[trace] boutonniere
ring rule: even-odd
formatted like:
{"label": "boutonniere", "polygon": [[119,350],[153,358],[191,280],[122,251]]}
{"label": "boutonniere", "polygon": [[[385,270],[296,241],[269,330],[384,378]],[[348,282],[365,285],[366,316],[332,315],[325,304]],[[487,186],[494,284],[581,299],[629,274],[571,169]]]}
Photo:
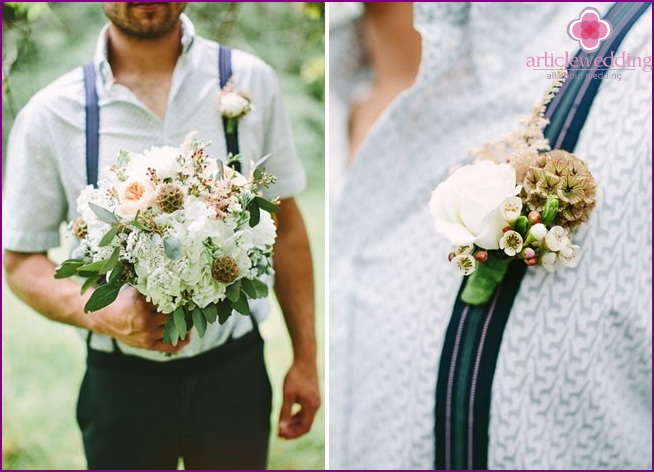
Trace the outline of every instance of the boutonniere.
{"label": "boutonniere", "polygon": [[247,92],[235,88],[231,80],[222,88],[219,98],[218,108],[222,116],[227,119],[227,134],[233,134],[237,121],[244,117],[254,109],[251,98]]}
{"label": "boutonniere", "polygon": [[531,115],[522,120],[521,128],[499,140],[486,143],[479,149],[470,151],[476,162],[457,169],[433,191],[429,205],[437,231],[454,245],[449,257],[450,263],[456,273],[470,278],[462,294],[462,301],[472,305],[480,305],[488,302],[498,284],[502,281],[510,263],[517,259],[530,266],[539,266],[552,272],[561,267],[576,267],[581,256],[581,247],[572,243],[572,233],[582,223],[587,221],[595,205],[596,183],[586,164],[570,153],[562,150],[552,150],[543,132],[548,122],[544,117],[545,108],[563,84],[564,75],[560,74]]}

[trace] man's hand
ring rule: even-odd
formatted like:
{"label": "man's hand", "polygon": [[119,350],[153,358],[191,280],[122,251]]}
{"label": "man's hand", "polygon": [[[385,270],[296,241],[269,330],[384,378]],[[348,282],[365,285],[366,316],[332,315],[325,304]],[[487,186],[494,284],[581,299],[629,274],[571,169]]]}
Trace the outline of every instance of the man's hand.
{"label": "man's hand", "polygon": [[176,353],[190,343],[190,331],[184,341],[180,340],[175,347],[169,343],[164,343],[163,338],[166,319],[166,315],[158,312],[153,304],[147,302],[143,296],[137,292],[135,288],[130,287],[121,291],[117,299],[108,307],[88,315],[94,317],[93,330],[109,336],[123,343],[134,347],[168,353]]}
{"label": "man's hand", "polygon": [[[288,439],[296,438],[309,431],[320,403],[320,398],[316,360],[316,348],[314,318],[314,288],[312,262],[308,239],[301,214],[294,198],[281,200],[278,216],[278,234],[274,249],[275,283],[275,293],[282,309],[293,346],[294,362],[285,379],[283,394],[283,403],[280,415],[279,436]],[[301,408],[294,413],[293,408],[296,403]]]}
{"label": "man's hand", "polygon": [[49,319],[111,336],[126,344],[136,347],[170,353],[177,352],[189,343],[189,338],[179,342],[175,347],[168,343],[163,344],[163,329],[165,322],[165,315],[157,313],[153,305],[148,303],[132,288],[121,291],[116,301],[104,309],[91,313],[84,313],[83,307],[90,296],[90,291],[80,297],[80,283],[71,279],[54,279],[55,265],[44,253],[20,253],[5,251],[3,257],[3,263],[8,284],[17,296],[34,309]]}
{"label": "man's hand", "polygon": [[[314,363],[303,364],[296,362],[292,366],[285,378],[283,393],[283,402],[280,415],[279,428],[279,436],[286,439],[293,439],[303,435],[309,431],[321,402],[318,383],[317,369]],[[293,407],[296,403],[301,408],[293,414]]]}

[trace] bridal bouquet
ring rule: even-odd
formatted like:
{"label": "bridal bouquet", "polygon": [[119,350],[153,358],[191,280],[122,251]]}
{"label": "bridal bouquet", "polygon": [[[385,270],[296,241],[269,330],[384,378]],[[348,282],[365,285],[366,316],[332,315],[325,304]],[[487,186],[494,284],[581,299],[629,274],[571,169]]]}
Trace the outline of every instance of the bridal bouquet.
{"label": "bridal bouquet", "polygon": [[74,258],[66,260],[58,267],[55,278],[79,276],[86,279],[81,293],[97,285],[85,307],[86,311],[96,311],[112,303],[124,285],[133,286],[167,316],[164,340],[175,344],[194,326],[202,338],[208,323],[224,323],[234,311],[249,316],[248,300],[268,296],[268,287],[263,278],[272,272],[272,252],[277,230],[270,214],[278,210],[277,205],[259,195],[260,190],[274,183],[275,177],[256,164],[250,178],[246,178],[218,160],[209,158],[205,149],[208,144],[190,137],[180,148],[152,147],[141,155],[121,151],[116,164],[110,167],[96,189],[88,185],[77,198],[79,216],[71,225],[72,233],[81,241]]}
{"label": "bridal bouquet", "polygon": [[571,234],[581,223],[587,221],[595,205],[596,189],[595,180],[584,162],[566,151],[550,149],[549,143],[542,133],[547,123],[543,116],[546,106],[562,85],[562,80],[557,80],[531,115],[524,120],[522,128],[498,141],[487,143],[480,149],[471,151],[477,162],[456,170],[433,191],[430,202],[430,211],[435,220],[436,230],[453,244],[453,250],[448,256],[455,273],[470,277],[462,295],[462,300],[472,306],[487,303],[513,260],[520,260],[529,266],[539,265],[551,272],[562,266],[575,268],[581,255],[580,247],[572,243]]}

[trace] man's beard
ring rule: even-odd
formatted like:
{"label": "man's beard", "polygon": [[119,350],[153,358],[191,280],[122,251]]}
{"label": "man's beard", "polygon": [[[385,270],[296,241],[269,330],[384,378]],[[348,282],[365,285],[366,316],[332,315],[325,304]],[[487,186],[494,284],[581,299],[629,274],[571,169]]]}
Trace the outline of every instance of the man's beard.
{"label": "man's beard", "polygon": [[108,15],[110,19],[117,29],[127,36],[135,39],[146,40],[151,40],[158,39],[165,36],[173,30],[178,22],[178,18],[173,11],[170,4],[162,3],[149,3],[146,5],[158,5],[158,9],[151,11],[133,11],[139,8],[140,3],[127,3],[125,6],[126,10],[121,11],[119,15]]}

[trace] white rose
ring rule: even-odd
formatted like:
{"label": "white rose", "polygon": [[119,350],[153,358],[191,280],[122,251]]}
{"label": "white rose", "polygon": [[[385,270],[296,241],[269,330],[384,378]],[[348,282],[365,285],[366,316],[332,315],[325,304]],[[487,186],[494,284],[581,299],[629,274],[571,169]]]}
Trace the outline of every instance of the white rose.
{"label": "white rose", "polygon": [[219,110],[222,115],[228,118],[237,118],[246,113],[250,102],[240,94],[236,92],[223,92],[220,97],[219,106]]}
{"label": "white rose", "polygon": [[276,227],[271,216],[268,212],[261,211],[260,222],[255,227],[250,229],[252,237],[252,244],[257,247],[263,248],[274,243],[276,235]]}
{"label": "white rose", "polygon": [[474,244],[485,249],[498,249],[498,244],[503,228],[509,224],[500,211],[500,207],[507,197],[516,195],[516,178],[514,169],[508,164],[498,164],[488,161],[482,161],[476,164],[460,167],[433,191],[429,205],[431,213],[435,220],[435,229],[453,245],[467,245]]}
{"label": "white rose", "polygon": [[118,197],[119,203],[115,210],[118,215],[127,219],[134,219],[138,211],[143,211],[152,206],[156,195],[155,189],[151,182],[146,178],[137,179],[131,178],[118,187]]}

